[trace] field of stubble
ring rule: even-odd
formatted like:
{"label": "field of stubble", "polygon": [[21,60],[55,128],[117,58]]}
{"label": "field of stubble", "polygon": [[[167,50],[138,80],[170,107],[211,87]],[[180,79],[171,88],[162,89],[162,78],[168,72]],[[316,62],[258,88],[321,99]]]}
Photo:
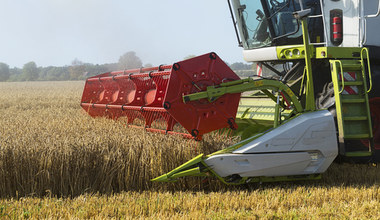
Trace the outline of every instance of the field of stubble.
{"label": "field of stubble", "polygon": [[179,137],[148,133],[140,129],[126,127],[123,121],[114,121],[102,118],[92,119],[80,108],[79,104],[84,82],[24,82],[20,83],[0,83],[0,218],[34,218],[38,219],[53,218],[87,218],[103,219],[108,218],[148,218],[155,219],[182,218],[241,219],[252,218],[275,219],[292,218],[309,219],[332,218],[361,219],[380,219],[380,171],[377,166],[369,165],[334,164],[323,176],[323,180],[264,184],[235,187],[224,186],[216,180],[191,178],[168,184],[150,182],[151,179],[172,169],[200,153],[209,153],[225,147],[237,141],[213,134],[207,135],[204,141],[199,143]]}

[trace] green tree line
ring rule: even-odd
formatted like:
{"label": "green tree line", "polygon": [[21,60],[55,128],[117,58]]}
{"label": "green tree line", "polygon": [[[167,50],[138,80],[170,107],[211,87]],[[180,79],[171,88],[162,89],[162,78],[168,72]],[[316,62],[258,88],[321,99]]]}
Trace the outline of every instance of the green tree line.
{"label": "green tree line", "polygon": [[[0,62],[0,81],[55,81],[78,80],[82,80],[92,76],[111,71],[144,67],[151,67],[151,64],[143,64],[141,60],[134,51],[130,51],[120,56],[118,63],[98,64],[85,63],[75,58],[71,63],[71,65],[63,66],[59,67],[55,66],[40,67],[33,61],[24,64],[22,68],[15,67],[11,69],[8,64]],[[235,63],[228,65],[241,76],[249,75],[253,75],[251,64],[240,63]],[[194,57],[194,55],[189,55],[183,59]]]}

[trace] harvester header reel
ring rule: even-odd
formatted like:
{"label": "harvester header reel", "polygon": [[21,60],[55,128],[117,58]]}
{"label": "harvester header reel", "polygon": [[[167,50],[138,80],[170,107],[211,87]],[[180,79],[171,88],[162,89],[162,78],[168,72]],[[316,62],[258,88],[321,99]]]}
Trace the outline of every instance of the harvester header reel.
{"label": "harvester header reel", "polygon": [[[180,133],[186,137],[193,138],[200,140],[203,134],[226,127],[236,128],[235,118],[240,98],[240,93],[222,95],[216,100],[201,99],[185,102],[184,96],[195,93],[206,91],[208,87],[240,79],[214,52],[172,64],[156,67],[126,70],[104,73],[87,79],[81,101],[81,105],[92,117],[105,116],[115,119],[126,117],[130,126],[138,119],[142,120],[146,129],[153,132],[168,133],[178,133],[173,131],[175,125],[179,122],[189,133]],[[157,123],[162,125],[155,128]]]}

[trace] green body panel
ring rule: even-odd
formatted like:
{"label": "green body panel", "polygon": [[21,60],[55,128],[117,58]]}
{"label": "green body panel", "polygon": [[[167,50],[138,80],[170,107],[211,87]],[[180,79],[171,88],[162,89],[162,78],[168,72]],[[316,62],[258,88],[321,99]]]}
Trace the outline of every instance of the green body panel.
{"label": "green body panel", "polygon": [[318,59],[356,59],[360,58],[360,53],[362,49],[363,48],[355,47],[317,47],[315,50],[315,55],[314,57]]}
{"label": "green body panel", "polygon": [[[274,127],[274,123],[276,120],[276,103],[271,98],[259,96],[242,96],[239,105],[235,121],[238,127],[234,134],[240,136],[243,140],[250,137],[263,132]],[[280,124],[285,120],[292,116],[293,112],[292,110],[283,110],[279,119]]]}
{"label": "green body panel", "polygon": [[[288,46],[277,46],[276,48],[277,56],[279,60],[292,60],[301,59],[305,59],[305,55],[306,53],[304,45],[290,45]],[[312,48],[314,49],[313,46]]]}
{"label": "green body panel", "polygon": [[311,62],[311,58],[313,55],[314,47],[310,46],[309,43],[309,39],[307,22],[307,18],[302,18],[301,21],[302,26],[303,38],[305,53],[305,68],[307,80],[306,83],[305,93],[306,99],[305,110],[308,111],[312,111],[316,110],[315,105],[314,89],[313,76]]}
{"label": "green body panel", "polygon": [[202,162],[203,162],[203,154],[201,154],[187,162],[167,173],[156,178],[150,181],[167,182],[176,181],[176,177],[177,178],[185,176],[202,176],[203,174],[200,169],[197,165]]}
{"label": "green body panel", "polygon": [[[310,58],[323,59],[359,59],[362,48],[358,47],[315,47],[309,44],[310,52]],[[277,46],[276,48],[277,56],[279,60],[289,61],[294,60],[305,59],[306,52],[304,45],[290,45],[286,46]]]}

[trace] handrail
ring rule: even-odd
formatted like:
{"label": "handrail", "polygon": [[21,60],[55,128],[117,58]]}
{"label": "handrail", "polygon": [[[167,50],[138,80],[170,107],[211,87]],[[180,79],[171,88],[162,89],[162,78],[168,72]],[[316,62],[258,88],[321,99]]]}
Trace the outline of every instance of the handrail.
{"label": "handrail", "polygon": [[369,15],[363,16],[366,18],[374,18],[380,15],[380,0],[379,0],[378,5],[378,10],[376,14]]}
{"label": "handrail", "polygon": [[[340,91],[339,90],[339,94],[340,94],[344,91],[345,85],[344,75],[342,62],[339,60],[334,60],[333,62],[335,63],[333,64],[338,63],[339,63],[341,74],[342,83],[342,87]],[[339,78],[338,79],[339,81]]]}
{"label": "handrail", "polygon": [[[364,45],[367,41],[367,32],[366,34],[367,26],[367,18],[375,18],[379,16],[380,14],[380,0],[378,2],[378,9],[376,14],[368,15],[362,15],[364,16],[360,19],[363,19],[363,35],[361,40],[361,44]],[[364,5],[363,6],[364,8]]]}
{"label": "handrail", "polygon": [[365,50],[366,54],[367,61],[368,67],[368,72],[370,87],[367,91],[368,94],[372,89],[373,85],[372,84],[372,75],[370,65],[369,53],[368,48],[362,48],[361,53],[361,62],[363,66],[363,68],[362,72],[364,79],[365,77],[364,64],[364,60],[363,53]]}

